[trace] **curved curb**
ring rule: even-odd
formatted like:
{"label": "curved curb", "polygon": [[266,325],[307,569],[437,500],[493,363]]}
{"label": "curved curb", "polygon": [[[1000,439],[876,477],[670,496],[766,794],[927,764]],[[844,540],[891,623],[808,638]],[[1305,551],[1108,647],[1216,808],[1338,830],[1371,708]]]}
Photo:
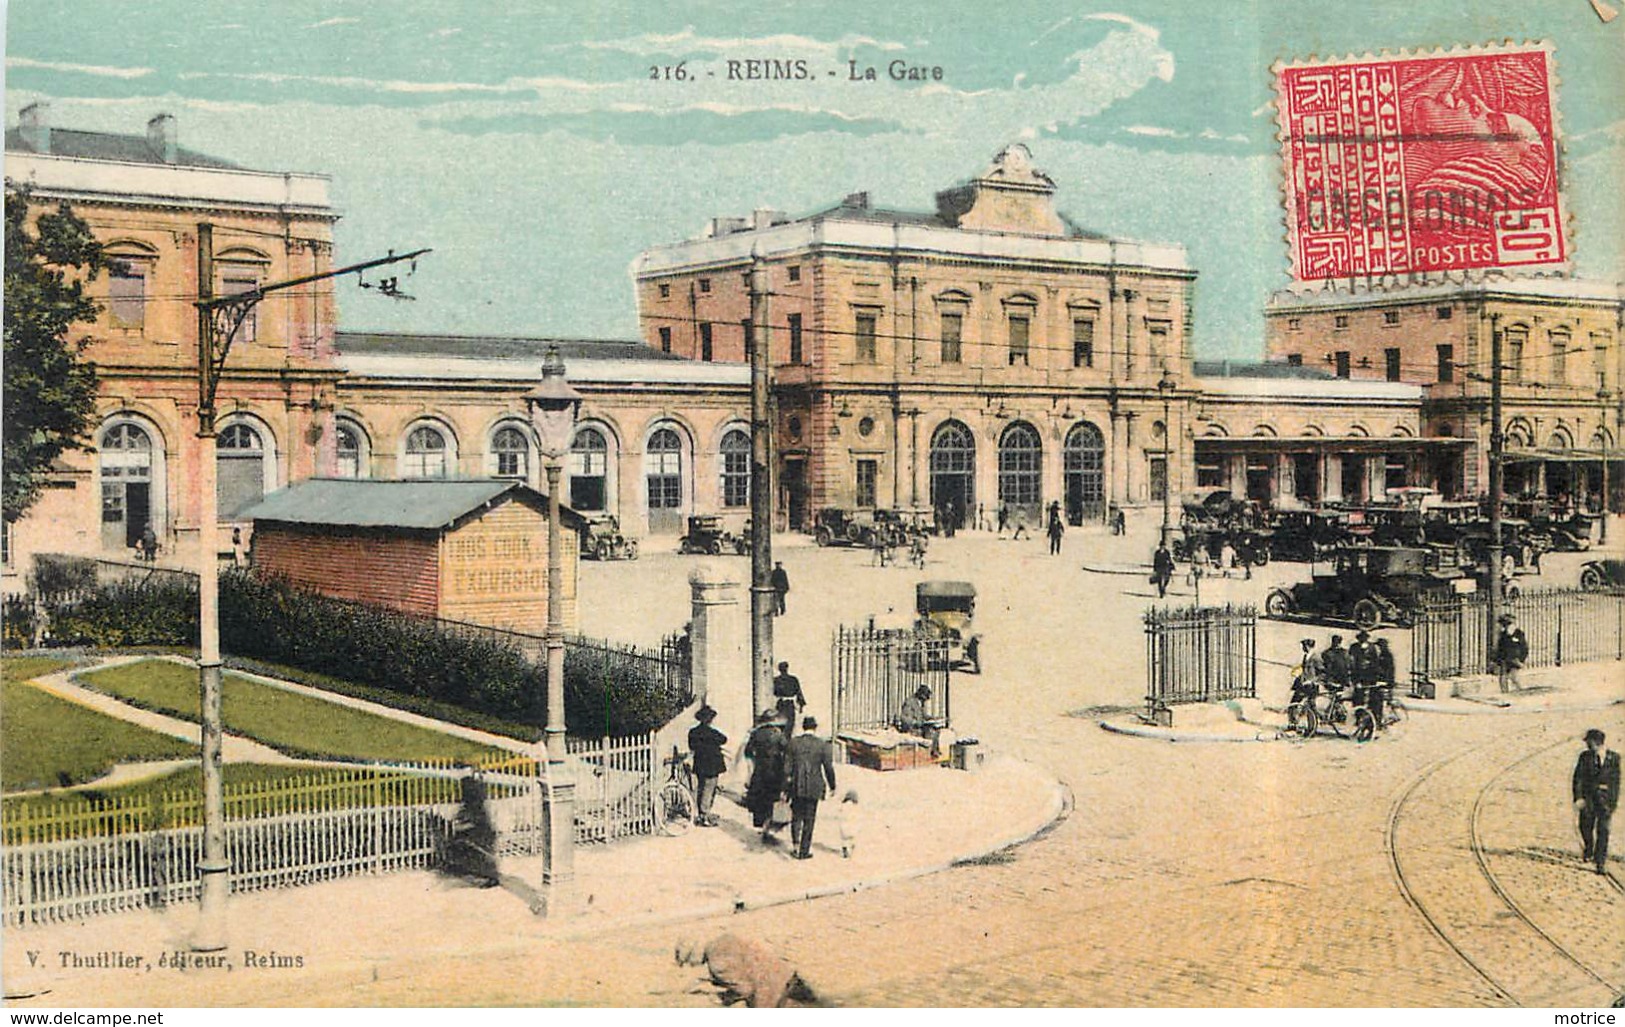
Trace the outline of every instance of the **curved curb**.
{"label": "curved curb", "polygon": [[1152,569],[1150,565],[1139,566],[1123,564],[1114,564],[1094,565],[1085,563],[1080,566],[1083,571],[1091,573],[1127,575],[1143,575],[1148,577]]}
{"label": "curved curb", "polygon": [[[732,899],[706,903],[680,910],[645,914],[640,916],[611,918],[591,925],[560,925],[560,930],[543,932],[548,936],[568,940],[590,937],[609,931],[715,918],[797,902],[864,891],[949,870],[956,866],[1035,840],[1058,826],[1070,813],[1074,806],[1072,791],[1064,782],[1041,771],[1049,780],[1049,801],[1037,824],[1025,826],[989,845],[929,864],[907,868],[853,881],[760,896],[736,896]],[[1019,761],[1037,770],[1037,766],[1025,760]]]}
{"label": "curved curb", "polygon": [[1109,732],[1135,737],[1172,742],[1227,743],[1269,742],[1280,740],[1280,731],[1272,728],[1258,731],[1249,737],[1237,734],[1226,734],[1195,732],[1182,732],[1174,729],[1102,720],[1097,722],[1100,727]]}

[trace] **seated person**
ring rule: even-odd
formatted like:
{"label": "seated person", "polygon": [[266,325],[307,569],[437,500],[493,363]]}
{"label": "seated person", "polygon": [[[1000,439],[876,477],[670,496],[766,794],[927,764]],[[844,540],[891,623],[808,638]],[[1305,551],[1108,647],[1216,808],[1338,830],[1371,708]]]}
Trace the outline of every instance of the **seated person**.
{"label": "seated person", "polygon": [[924,704],[932,695],[930,687],[922,684],[916,690],[903,704],[897,720],[898,731],[928,739],[931,744],[931,756],[936,759],[940,754],[940,723],[927,715]]}

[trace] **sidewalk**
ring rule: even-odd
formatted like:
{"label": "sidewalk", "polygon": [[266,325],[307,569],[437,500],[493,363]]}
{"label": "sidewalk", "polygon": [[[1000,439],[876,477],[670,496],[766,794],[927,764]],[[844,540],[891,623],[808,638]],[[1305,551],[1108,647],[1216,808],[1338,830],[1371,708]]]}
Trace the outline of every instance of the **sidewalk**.
{"label": "sidewalk", "polygon": [[[779,845],[763,846],[746,811],[724,795],[716,801],[720,827],[692,829],[680,837],[656,836],[577,848],[574,911],[546,919],[532,915],[528,904],[541,877],[540,857],[503,861],[504,886],[483,888],[436,872],[411,871],[233,896],[229,907],[230,943],[219,967],[127,972],[61,966],[56,953],[132,953],[155,965],[161,955],[185,949],[199,912],[195,903],[28,929],[7,928],[1,970],[9,996],[36,994],[48,1005],[141,1005],[300,1004],[300,996],[376,979],[393,963],[419,961],[436,955],[514,957],[516,946],[587,938],[633,925],[673,923],[860,890],[937,872],[1030,839],[1061,818],[1069,806],[1069,792],[1052,775],[1017,759],[990,755],[975,773],[934,767],[884,773],[841,764],[837,796],[821,804],[812,861],[791,860],[787,828]],[[839,796],[856,789],[857,852],[843,860],[837,823]],[[245,951],[299,957],[302,966],[267,972],[245,965]],[[50,957],[29,965],[27,949]]]}
{"label": "sidewalk", "polygon": [[[1412,714],[1473,715],[1489,714],[1514,715],[1601,709],[1625,702],[1625,663],[1603,662],[1526,670],[1520,676],[1523,687],[1519,692],[1501,693],[1494,674],[1438,681],[1439,698],[1425,699],[1408,696],[1402,686],[1397,697]],[[1240,742],[1277,740],[1285,730],[1284,707],[1268,706],[1259,699],[1243,699],[1173,707],[1173,727],[1162,727],[1144,722],[1137,714],[1127,713],[1098,721],[1100,727],[1111,733],[1175,742]]]}

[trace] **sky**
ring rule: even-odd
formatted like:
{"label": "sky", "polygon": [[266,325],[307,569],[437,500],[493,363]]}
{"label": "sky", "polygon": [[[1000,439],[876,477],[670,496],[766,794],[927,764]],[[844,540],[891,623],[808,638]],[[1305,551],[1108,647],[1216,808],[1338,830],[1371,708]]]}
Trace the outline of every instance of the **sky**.
{"label": "sky", "polygon": [[[1171,2],[1167,0],[786,3],[782,0],[633,2],[282,2],[13,0],[6,6],[6,123],[31,101],[49,98],[54,126],[137,133],[160,110],[177,115],[181,145],[258,169],[331,174],[340,263],[427,246],[435,251],[401,287],[417,299],[395,302],[345,283],[339,291],[342,329],[636,338],[631,262],[643,248],[696,236],[711,217],[770,207],[801,216],[865,189],[879,206],[930,211],[935,193],[979,173],[1002,146],[1021,140],[1058,186],[1058,207],[1080,225],[1120,237],[1183,243],[1198,274],[1194,336],[1199,357],[1259,358],[1262,351],[1262,303],[1288,280],[1270,66],[1275,60],[1542,38],[1554,44],[1575,273],[1614,281],[1624,277],[1625,16],[1604,25],[1586,0]],[[807,81],[730,81],[727,61],[806,61]],[[941,79],[890,81],[889,62],[941,70]],[[877,69],[877,81],[851,81],[848,62]]]}

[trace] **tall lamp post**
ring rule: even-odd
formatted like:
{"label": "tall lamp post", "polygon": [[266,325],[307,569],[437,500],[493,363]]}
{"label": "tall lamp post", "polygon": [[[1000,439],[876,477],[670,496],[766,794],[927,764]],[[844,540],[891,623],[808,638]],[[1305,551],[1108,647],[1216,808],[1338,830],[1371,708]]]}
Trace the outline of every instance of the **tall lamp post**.
{"label": "tall lamp post", "polygon": [[545,853],[541,892],[541,913],[556,916],[565,906],[573,878],[573,783],[566,767],[566,732],[564,706],[563,568],[559,491],[563,458],[571,447],[574,424],[583,397],[565,381],[565,366],[556,346],[550,346],[544,357],[541,382],[525,399],[544,463],[548,498],[547,609],[545,639],[546,661],[546,713],[547,799],[544,815]]}
{"label": "tall lamp post", "polygon": [[1156,385],[1162,399],[1164,448],[1163,463],[1162,500],[1162,515],[1160,541],[1163,547],[1168,546],[1171,528],[1170,519],[1170,499],[1172,488],[1172,450],[1171,407],[1172,392],[1177,388],[1177,383],[1164,364],[1162,377]]}

